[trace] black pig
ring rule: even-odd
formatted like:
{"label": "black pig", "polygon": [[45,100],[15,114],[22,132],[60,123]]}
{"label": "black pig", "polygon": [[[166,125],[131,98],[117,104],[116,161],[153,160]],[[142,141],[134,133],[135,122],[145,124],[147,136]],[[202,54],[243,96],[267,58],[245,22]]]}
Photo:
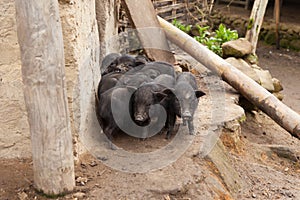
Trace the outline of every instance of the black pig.
{"label": "black pig", "polygon": [[163,62],[150,62],[143,65],[141,65],[128,71],[127,74],[135,74],[139,72],[144,73],[142,74],[146,75],[151,78],[154,79],[160,75],[163,74],[167,74],[173,77],[175,77],[175,72],[173,67],[171,64]]}
{"label": "black pig", "polygon": [[[122,132],[126,128],[132,129],[133,122],[131,123],[132,120],[130,116],[130,108],[131,110],[130,101],[130,97],[134,91],[130,88],[122,87],[114,87],[102,93],[97,93],[95,105],[97,118],[100,125],[103,131],[108,138],[113,149],[113,146],[111,142],[115,134]],[[131,124],[131,127],[127,127],[130,126]]]}
{"label": "black pig", "polygon": [[117,72],[113,72],[108,74],[107,74],[102,77],[100,83],[99,81],[98,90],[98,94],[101,94],[110,89],[114,87],[118,84],[119,80],[123,75],[123,74]]}
{"label": "black pig", "polygon": [[183,121],[183,125],[186,125],[186,121],[188,124],[189,132],[192,136],[194,133],[194,128],[193,119],[194,113],[198,105],[198,98],[204,95],[205,95],[205,93],[197,89],[197,83],[195,77],[189,72],[184,72],[180,74],[179,74],[176,80],[175,89],[175,93],[176,97],[173,101],[174,105],[173,106],[177,115],[182,118]]}
{"label": "black pig", "polygon": [[136,66],[135,59],[133,56],[125,54],[126,55],[116,56],[116,57],[111,54],[108,54],[104,59],[102,63],[102,66],[104,62],[107,60],[105,59],[109,60],[113,59],[113,61],[107,66],[103,66],[100,67],[103,69],[102,75],[104,75],[113,72],[117,72],[124,73],[128,71]]}
{"label": "black pig", "polygon": [[[166,112],[166,121],[164,125],[168,130],[167,136],[169,136],[171,131],[172,131],[175,123],[176,116],[174,112],[169,112],[169,106],[171,98],[172,100],[171,94],[172,96],[172,90],[162,85],[159,85],[152,82],[144,84],[136,90],[133,96],[132,103],[132,116],[135,122],[140,126],[144,126],[148,125],[152,119],[160,118],[158,117],[162,114],[157,110],[152,110],[152,116],[150,117],[151,111],[150,113],[151,106],[156,105],[154,104],[159,104],[163,107]],[[158,120],[157,123],[158,127],[162,121]]]}

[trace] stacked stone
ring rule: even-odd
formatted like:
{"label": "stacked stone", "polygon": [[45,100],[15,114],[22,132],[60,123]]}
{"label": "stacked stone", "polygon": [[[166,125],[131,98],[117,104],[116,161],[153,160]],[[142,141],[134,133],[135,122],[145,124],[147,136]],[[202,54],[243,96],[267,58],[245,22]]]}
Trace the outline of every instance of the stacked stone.
{"label": "stacked stone", "polygon": [[283,95],[280,93],[283,89],[282,85],[278,79],[272,77],[269,71],[261,68],[258,64],[258,59],[256,55],[252,54],[252,46],[250,42],[244,38],[239,38],[239,39],[232,41],[227,42],[222,45],[223,56],[227,62],[231,64],[238,69],[258,83],[274,95],[281,100],[283,99]]}

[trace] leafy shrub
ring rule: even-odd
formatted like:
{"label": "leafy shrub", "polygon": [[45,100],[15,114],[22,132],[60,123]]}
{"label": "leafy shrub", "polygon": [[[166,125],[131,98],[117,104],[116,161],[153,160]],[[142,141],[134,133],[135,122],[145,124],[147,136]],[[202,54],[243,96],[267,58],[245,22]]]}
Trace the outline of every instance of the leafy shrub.
{"label": "leafy shrub", "polygon": [[[209,49],[215,53],[221,56],[222,56],[222,47],[221,49],[222,44],[229,41],[238,39],[238,34],[236,30],[231,30],[224,25],[220,24],[217,30],[210,32],[210,27],[208,26],[204,26],[202,27],[198,25],[195,26],[199,33],[199,36],[194,36],[194,39],[198,41],[200,43],[204,45]],[[191,30],[192,26],[190,25],[185,25],[178,21],[178,20],[174,19],[172,23],[175,26],[181,30],[189,34]]]}

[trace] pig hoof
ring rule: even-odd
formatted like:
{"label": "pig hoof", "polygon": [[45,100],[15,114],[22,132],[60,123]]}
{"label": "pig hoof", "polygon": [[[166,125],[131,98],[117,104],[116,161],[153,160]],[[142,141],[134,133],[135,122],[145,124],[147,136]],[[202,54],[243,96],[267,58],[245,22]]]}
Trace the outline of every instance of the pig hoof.
{"label": "pig hoof", "polygon": [[195,135],[195,132],[194,131],[190,131],[189,134],[191,135]]}
{"label": "pig hoof", "polygon": [[110,145],[111,150],[116,150],[121,149],[112,143]]}
{"label": "pig hoof", "polygon": [[167,140],[169,140],[171,136],[171,134],[167,134],[165,138]]}

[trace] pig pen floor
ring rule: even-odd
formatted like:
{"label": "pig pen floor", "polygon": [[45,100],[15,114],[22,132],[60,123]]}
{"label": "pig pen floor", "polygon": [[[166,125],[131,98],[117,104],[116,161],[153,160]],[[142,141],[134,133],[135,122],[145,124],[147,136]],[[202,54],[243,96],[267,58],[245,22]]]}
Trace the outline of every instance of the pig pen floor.
{"label": "pig pen floor", "polygon": [[[56,199],[167,199],[214,199],[218,197],[222,199],[300,199],[300,186],[299,142],[262,113],[254,114],[247,114],[247,120],[242,125],[242,147],[240,153],[228,148],[229,158],[233,167],[237,172],[243,183],[246,187],[240,188],[236,195],[231,198],[228,189],[224,185],[219,173],[207,160],[199,156],[199,144],[203,141],[200,133],[209,128],[207,123],[202,124],[192,144],[175,162],[168,166],[148,173],[128,173],[108,167],[103,164],[104,157],[99,157],[102,161],[89,154],[84,155],[81,160],[76,166],[76,192]],[[283,94],[285,95],[284,102],[300,113],[299,87],[300,83],[300,53],[283,50],[277,50],[271,47],[260,44],[257,52],[260,59],[260,66],[265,69],[269,69],[274,77],[278,78],[283,83],[284,89]],[[32,163],[30,158],[22,159],[0,159],[0,199],[48,199],[36,193],[33,187],[33,180]],[[117,144],[129,151],[140,152],[147,152],[165,145],[170,141],[164,140],[164,134],[142,141],[129,138],[125,136],[117,137]],[[285,149],[286,157],[269,150],[271,146],[274,149]],[[207,92],[209,87],[205,82],[206,78],[200,77],[199,81]],[[209,97],[200,101],[200,105],[209,106]],[[204,73],[206,77],[212,77],[210,84],[219,81],[208,73]],[[200,108],[201,114],[207,108]],[[229,101],[234,100],[230,96]],[[212,119],[206,119],[209,123]],[[200,114],[197,118],[204,116]]]}

